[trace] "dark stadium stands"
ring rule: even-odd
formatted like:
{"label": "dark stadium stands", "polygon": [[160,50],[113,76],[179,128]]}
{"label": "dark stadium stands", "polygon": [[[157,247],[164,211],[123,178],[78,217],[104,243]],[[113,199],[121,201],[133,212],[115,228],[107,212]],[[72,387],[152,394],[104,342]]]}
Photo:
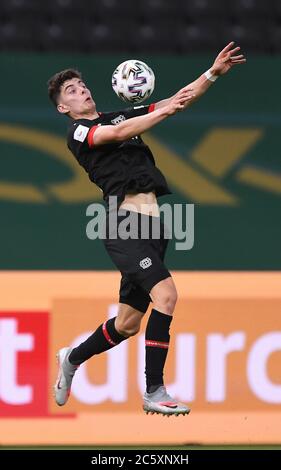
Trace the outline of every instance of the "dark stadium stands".
{"label": "dark stadium stands", "polygon": [[110,52],[146,52],[182,54],[195,51],[206,52],[216,50],[230,40],[237,40],[247,52],[281,53],[281,0],[234,0],[230,3],[223,0],[48,0],[0,0],[0,51],[27,51]]}

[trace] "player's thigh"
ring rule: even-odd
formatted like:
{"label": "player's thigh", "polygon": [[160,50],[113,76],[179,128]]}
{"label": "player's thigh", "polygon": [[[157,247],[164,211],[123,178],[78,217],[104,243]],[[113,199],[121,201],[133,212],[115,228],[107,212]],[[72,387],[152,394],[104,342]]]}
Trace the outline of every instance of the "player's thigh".
{"label": "player's thigh", "polygon": [[114,263],[121,273],[132,283],[140,287],[149,294],[151,288],[161,280],[170,276],[169,272],[165,266],[163,261],[160,256],[159,248],[160,240],[138,239],[130,239],[126,240],[120,239],[115,240],[111,239],[104,241],[105,246]]}
{"label": "player's thigh", "polygon": [[151,301],[151,299],[148,292],[147,292],[140,286],[130,281],[130,280],[127,276],[123,275],[121,279],[120,285],[119,296],[119,304],[125,304],[131,307],[135,310],[142,312],[144,314],[147,310]]}

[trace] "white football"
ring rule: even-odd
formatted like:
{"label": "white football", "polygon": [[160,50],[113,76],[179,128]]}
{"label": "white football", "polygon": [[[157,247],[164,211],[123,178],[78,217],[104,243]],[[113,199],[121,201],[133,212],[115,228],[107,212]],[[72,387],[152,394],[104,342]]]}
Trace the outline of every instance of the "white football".
{"label": "white football", "polygon": [[112,78],[112,85],[113,89],[119,98],[126,102],[135,103],[141,102],[150,97],[154,89],[155,81],[154,73],[150,67],[142,61],[131,59],[120,64],[113,73]]}

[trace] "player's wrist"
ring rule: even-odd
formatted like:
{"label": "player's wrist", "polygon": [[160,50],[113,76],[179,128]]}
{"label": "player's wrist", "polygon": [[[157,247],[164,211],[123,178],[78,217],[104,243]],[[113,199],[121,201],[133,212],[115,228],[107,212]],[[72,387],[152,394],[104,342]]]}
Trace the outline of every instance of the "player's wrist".
{"label": "player's wrist", "polygon": [[211,68],[207,70],[204,74],[207,79],[208,80],[212,82],[215,82],[219,76],[219,75],[214,68],[215,67],[211,67]]}

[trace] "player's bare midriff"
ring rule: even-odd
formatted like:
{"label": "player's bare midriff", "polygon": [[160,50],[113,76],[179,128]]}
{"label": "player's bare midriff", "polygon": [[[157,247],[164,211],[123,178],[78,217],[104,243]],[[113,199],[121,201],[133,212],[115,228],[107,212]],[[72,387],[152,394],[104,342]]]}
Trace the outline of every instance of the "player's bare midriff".
{"label": "player's bare midriff", "polygon": [[146,193],[126,194],[124,199],[120,206],[120,208],[128,210],[142,213],[148,215],[159,217],[160,214],[156,196],[154,192],[150,192]]}

